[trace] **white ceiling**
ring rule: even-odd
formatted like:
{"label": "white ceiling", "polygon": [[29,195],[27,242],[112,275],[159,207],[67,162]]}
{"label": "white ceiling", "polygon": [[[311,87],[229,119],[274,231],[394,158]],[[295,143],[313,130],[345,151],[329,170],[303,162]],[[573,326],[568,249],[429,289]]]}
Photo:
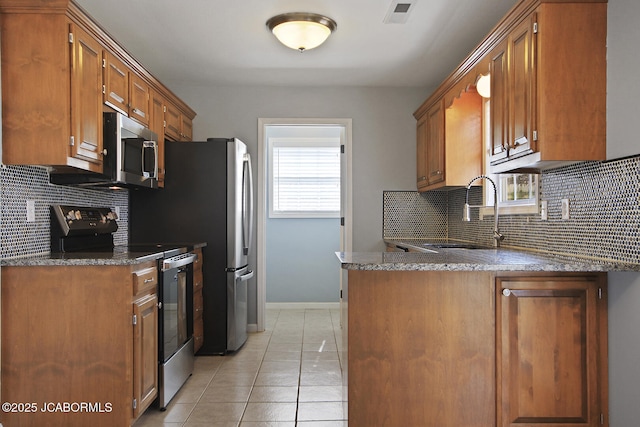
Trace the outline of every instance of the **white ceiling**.
{"label": "white ceiling", "polygon": [[[486,35],[518,0],[408,0],[415,3],[407,22],[403,24],[386,24],[382,22],[393,0],[95,0],[76,0],[96,21],[161,81],[204,85],[360,86],[383,86],[435,88]],[[266,27],[265,22],[274,15],[297,11],[313,12],[329,16],[337,22],[338,27],[325,44],[313,50],[300,53],[281,45]]]}

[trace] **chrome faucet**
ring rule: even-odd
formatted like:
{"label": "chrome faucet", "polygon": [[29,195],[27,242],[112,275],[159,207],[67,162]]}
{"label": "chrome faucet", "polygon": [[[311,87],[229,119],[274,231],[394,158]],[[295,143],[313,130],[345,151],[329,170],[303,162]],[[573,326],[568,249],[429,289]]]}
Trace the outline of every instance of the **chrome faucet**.
{"label": "chrome faucet", "polygon": [[466,188],[466,193],[463,216],[463,221],[467,222],[471,221],[470,208],[475,207],[473,208],[479,207],[477,208],[490,207],[485,205],[477,205],[469,206],[469,191],[471,186],[476,180],[480,179],[484,179],[488,181],[492,184],[494,192],[494,228],[493,232],[494,244],[495,247],[499,247],[501,242],[505,237],[499,232],[498,223],[499,219],[498,214],[498,205],[497,188],[495,182],[489,177],[485,175],[481,175],[474,178],[470,181]]}

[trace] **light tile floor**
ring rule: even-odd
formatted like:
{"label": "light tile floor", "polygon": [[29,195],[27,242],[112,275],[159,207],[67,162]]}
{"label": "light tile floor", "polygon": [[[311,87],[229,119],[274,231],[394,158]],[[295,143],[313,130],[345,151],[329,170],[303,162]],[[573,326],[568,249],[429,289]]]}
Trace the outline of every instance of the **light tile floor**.
{"label": "light tile floor", "polygon": [[196,358],[194,372],[163,413],[153,406],[135,423],[134,427],[296,427],[346,427],[346,399],[343,395],[341,377],[342,373],[340,356],[341,338],[339,310],[322,310],[318,309],[288,310],[266,310],[266,332],[249,334],[247,343],[236,353],[225,356],[201,356]]}

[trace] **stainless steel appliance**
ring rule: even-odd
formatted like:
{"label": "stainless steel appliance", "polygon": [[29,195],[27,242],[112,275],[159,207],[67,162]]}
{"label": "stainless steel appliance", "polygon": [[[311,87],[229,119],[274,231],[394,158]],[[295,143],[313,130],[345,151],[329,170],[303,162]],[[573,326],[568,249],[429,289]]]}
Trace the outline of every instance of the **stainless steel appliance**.
{"label": "stainless steel appliance", "polygon": [[248,264],[248,256],[251,251],[253,219],[253,191],[250,156],[244,143],[237,139],[212,138],[202,142],[166,142],[165,147],[165,160],[166,172],[164,189],[157,191],[136,191],[130,193],[129,222],[130,242],[175,241],[207,242],[207,246],[203,248],[203,314],[204,328],[203,345],[198,354],[222,354],[239,349],[247,340],[247,286],[254,273]]}
{"label": "stainless steel appliance", "polygon": [[158,260],[159,275],[158,302],[158,404],[163,410],[194,370],[194,358],[192,298],[192,266],[197,254],[188,253],[186,247],[178,244],[134,244],[123,247],[113,246],[113,234],[118,228],[116,214],[109,208],[82,207],[62,205],[51,205],[51,251],[55,253],[62,252],[102,252],[111,251],[136,253],[142,257]]}
{"label": "stainless steel appliance", "polygon": [[159,291],[159,377],[158,399],[160,408],[164,409],[193,371],[194,365],[194,346],[192,332],[189,327],[191,313],[188,311],[189,302],[193,297],[191,284],[188,282],[189,270],[196,258],[196,254],[188,253],[179,253],[168,257],[166,252],[161,264],[162,279]]}
{"label": "stainless steel appliance", "polygon": [[88,187],[135,187],[158,188],[158,139],[156,134],[141,124],[120,113],[112,112],[104,112],[103,139],[103,173],[71,173],[66,169],[63,174],[53,170],[50,174],[50,181],[55,184]]}

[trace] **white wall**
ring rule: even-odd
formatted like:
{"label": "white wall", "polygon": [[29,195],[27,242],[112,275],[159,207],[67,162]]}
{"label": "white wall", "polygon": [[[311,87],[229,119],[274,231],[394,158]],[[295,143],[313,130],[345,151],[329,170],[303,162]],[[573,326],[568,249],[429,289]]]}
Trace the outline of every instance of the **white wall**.
{"label": "white wall", "polygon": [[427,90],[411,88],[367,88],[363,87],[331,88],[261,87],[203,87],[181,86],[173,90],[198,113],[194,123],[195,140],[213,136],[223,137],[232,136],[239,137],[247,143],[250,152],[257,158],[257,118],[353,118],[353,246],[355,251],[377,251],[383,249],[381,238],[382,204],[382,190],[415,190],[415,121],[412,114],[427,97]]}
{"label": "white wall", "polygon": [[636,73],[640,68],[640,55],[638,55],[638,48],[640,41],[640,2],[636,0],[609,0],[608,6],[607,95],[607,158],[612,159],[640,153],[640,138],[638,132],[638,120],[640,116],[638,109],[638,102],[640,94],[640,81]]}
{"label": "white wall", "polygon": [[[353,138],[352,144],[353,192],[353,251],[382,251],[382,190],[415,190],[415,120],[412,114],[428,96],[430,90],[409,88],[335,87],[331,88],[315,87],[205,87],[167,82],[172,90],[193,108],[198,114],[194,121],[194,139],[204,139],[208,137],[238,137],[247,143],[250,154],[257,159],[258,118],[351,118]],[[249,300],[249,323],[256,323],[256,300],[255,279],[251,279]],[[250,263],[256,265],[255,254]],[[258,171],[254,163],[254,177]]]}
{"label": "white wall", "polygon": [[[607,132],[607,156],[611,159],[640,153],[640,139],[638,131],[640,87],[636,71],[640,69],[640,56],[637,52],[640,41],[640,27],[638,23],[640,16],[640,2],[636,0],[608,0],[608,23]],[[615,427],[637,426],[640,419],[640,408],[637,397],[640,393],[640,274],[632,273],[609,273],[609,344],[610,426]]]}

